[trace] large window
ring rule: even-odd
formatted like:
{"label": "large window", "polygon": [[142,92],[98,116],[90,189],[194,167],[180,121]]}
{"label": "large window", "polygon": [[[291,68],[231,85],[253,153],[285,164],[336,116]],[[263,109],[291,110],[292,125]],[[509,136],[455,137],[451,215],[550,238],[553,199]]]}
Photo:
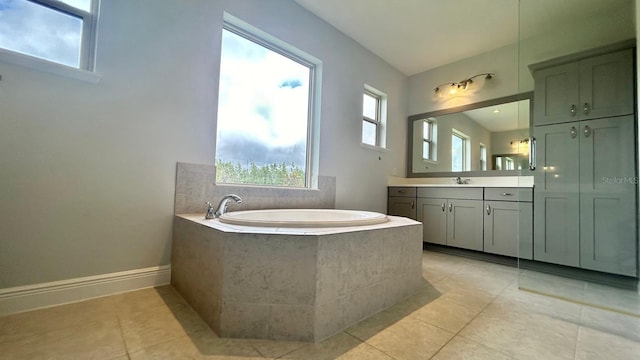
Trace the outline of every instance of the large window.
{"label": "large window", "polygon": [[275,44],[227,23],[222,34],[216,153],[216,183],[224,183],[300,187],[309,186],[309,143],[311,124],[314,64]]}
{"label": "large window", "polygon": [[451,151],[452,171],[465,171],[469,170],[469,146],[470,140],[468,136],[461,132],[453,129],[451,141]]}
{"label": "large window", "polygon": [[481,143],[480,144],[480,158],[479,169],[483,171],[487,170],[487,149],[485,144]]}
{"label": "large window", "polygon": [[0,48],[6,54],[17,53],[84,70],[93,70],[94,57],[96,17],[98,6],[98,0],[0,0]]}
{"label": "large window", "polygon": [[367,145],[379,147],[385,147],[385,137],[384,128],[386,120],[386,100],[387,98],[385,94],[369,86],[365,85],[365,89],[363,93],[362,143]]}

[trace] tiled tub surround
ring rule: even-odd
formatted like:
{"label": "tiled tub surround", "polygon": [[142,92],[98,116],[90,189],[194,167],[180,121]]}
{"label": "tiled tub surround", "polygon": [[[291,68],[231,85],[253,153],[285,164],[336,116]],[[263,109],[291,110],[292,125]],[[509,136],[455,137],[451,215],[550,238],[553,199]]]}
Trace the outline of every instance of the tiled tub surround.
{"label": "tiled tub surround", "polygon": [[175,214],[204,213],[206,209],[205,203],[208,201],[215,205],[225,195],[231,193],[237,194],[243,198],[243,204],[230,203],[230,211],[262,209],[305,208],[326,208],[331,209],[335,208],[335,177],[318,176],[318,189],[307,189],[276,187],[220,185],[215,184],[216,173],[213,165],[177,163],[175,203]]}
{"label": "tiled tub surround", "polygon": [[413,294],[423,286],[421,272],[422,224],[409,219],[390,216],[388,223],[356,227],[324,228],[262,228],[230,225],[214,220],[204,220],[202,214],[192,215],[179,215],[175,216],[172,255],[172,284],[212,328],[222,337],[248,338],[318,342],[376,313]]}

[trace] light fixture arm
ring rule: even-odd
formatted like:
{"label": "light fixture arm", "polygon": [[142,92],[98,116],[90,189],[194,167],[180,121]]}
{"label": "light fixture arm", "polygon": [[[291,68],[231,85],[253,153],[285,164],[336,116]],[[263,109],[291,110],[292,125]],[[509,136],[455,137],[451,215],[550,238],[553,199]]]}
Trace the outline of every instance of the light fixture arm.
{"label": "light fixture arm", "polygon": [[448,85],[453,89],[456,90],[460,89],[465,90],[467,86],[473,83],[473,79],[484,75],[485,80],[491,80],[495,75],[495,73],[479,73],[481,74],[474,75],[458,82],[449,82],[441,84],[435,87],[434,90],[437,94],[441,88]]}

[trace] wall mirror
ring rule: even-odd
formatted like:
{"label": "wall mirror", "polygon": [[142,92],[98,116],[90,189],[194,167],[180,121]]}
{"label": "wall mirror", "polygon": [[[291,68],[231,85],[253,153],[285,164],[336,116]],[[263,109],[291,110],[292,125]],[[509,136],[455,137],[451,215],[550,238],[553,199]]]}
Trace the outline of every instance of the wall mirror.
{"label": "wall mirror", "polygon": [[408,141],[407,177],[444,176],[490,176],[519,175],[529,171],[529,127],[531,115],[533,92],[524,93],[463,106],[409,116]]}

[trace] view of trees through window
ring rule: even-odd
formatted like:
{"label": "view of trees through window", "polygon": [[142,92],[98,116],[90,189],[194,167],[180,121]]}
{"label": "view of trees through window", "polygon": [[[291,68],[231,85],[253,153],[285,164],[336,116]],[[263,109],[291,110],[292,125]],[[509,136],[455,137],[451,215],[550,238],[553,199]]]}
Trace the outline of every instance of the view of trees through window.
{"label": "view of trees through window", "polygon": [[220,87],[217,122],[216,166],[216,183],[225,183],[301,187],[306,185],[311,80],[314,67],[296,60],[284,51],[278,52],[271,50],[274,46],[267,47],[227,28],[223,31],[220,71]]}

